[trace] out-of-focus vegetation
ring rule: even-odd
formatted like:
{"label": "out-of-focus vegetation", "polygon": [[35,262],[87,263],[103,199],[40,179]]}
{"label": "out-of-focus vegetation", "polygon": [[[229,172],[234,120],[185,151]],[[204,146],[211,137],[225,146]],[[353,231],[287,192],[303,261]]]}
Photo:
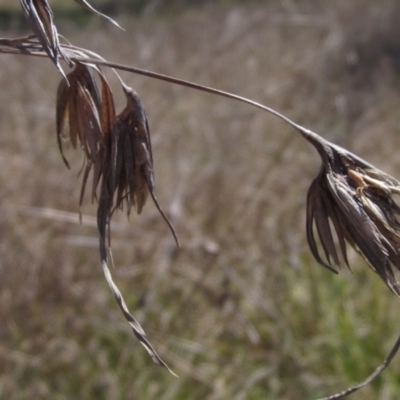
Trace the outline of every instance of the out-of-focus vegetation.
{"label": "out-of-focus vegetation", "polygon": [[[363,379],[382,361],[400,329],[399,301],[354,253],[351,257],[352,273],[343,270],[337,277],[315,263],[306,245],[304,221],[306,192],[320,165],[316,152],[282,122],[248,106],[141,77],[126,75],[126,80],[136,89],[145,104],[152,134],[158,199],[174,222],[183,247],[176,249],[171,235],[152,204],[148,203],[140,217],[116,215],[112,230],[116,280],[131,308],[160,352],[181,378],[177,379],[153,364],[123,319],[104,280],[98,256],[94,208],[86,201],[82,226],[78,224],[80,154],[67,153],[75,168],[68,172],[59,156],[55,137],[54,104],[59,75],[49,61],[2,55],[0,59],[0,235],[0,399],[235,399],[312,399],[335,392]],[[163,17],[118,18],[126,33],[102,23],[102,29],[64,30],[68,40],[104,55],[107,59],[162,72],[238,93],[270,105],[399,178],[400,112],[399,23],[400,10],[397,0],[316,2],[279,1],[209,5]],[[372,385],[353,395],[352,399],[395,400],[400,396],[400,357]],[[9,30],[0,36],[13,36]]]}
{"label": "out-of-focus vegetation", "polygon": [[[165,14],[174,13],[184,7],[191,8],[197,8],[213,2],[209,0],[120,0],[116,1],[112,0],[94,0],[89,3],[100,11],[110,16],[122,14],[131,14],[135,15],[146,14]],[[72,0],[54,0],[49,2],[53,10],[56,14],[58,24],[65,22],[78,26],[86,26],[95,19],[94,14],[84,9]],[[20,11],[20,5],[18,0],[2,0],[0,7],[0,26],[4,29],[14,29],[20,30],[26,26],[26,22]],[[225,0],[219,2],[219,6],[223,3],[232,3],[233,0]],[[237,0],[237,4],[242,2]]]}
{"label": "out-of-focus vegetation", "polygon": [[[117,13],[122,11],[126,12],[141,13],[143,12],[148,13],[186,7],[197,7],[202,6],[208,3],[217,3],[209,0],[120,0],[116,1],[110,0],[94,0],[89,3],[95,7],[103,11],[107,11],[111,13]],[[49,3],[54,10],[67,12],[68,10],[79,9],[78,13],[83,13],[82,9],[72,0],[50,0]],[[0,11],[10,10],[15,11],[19,9],[19,1],[13,0],[2,0],[0,7]],[[234,0],[225,0],[217,2],[220,3],[232,3]],[[243,0],[236,0],[236,4],[245,3]],[[250,0],[254,2],[255,0]]]}

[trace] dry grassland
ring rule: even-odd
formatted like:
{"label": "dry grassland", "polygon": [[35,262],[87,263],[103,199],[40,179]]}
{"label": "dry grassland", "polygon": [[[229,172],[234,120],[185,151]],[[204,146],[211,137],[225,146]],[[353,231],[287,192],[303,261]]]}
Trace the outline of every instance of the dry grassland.
{"label": "dry grassland", "polygon": [[[139,319],[159,352],[181,378],[177,379],[153,364],[124,321],[105,282],[98,258],[95,208],[85,199],[83,225],[78,224],[81,155],[72,151],[66,152],[74,170],[68,171],[63,164],[56,145],[54,104],[59,76],[49,61],[2,55],[0,65],[0,399],[109,399],[177,400],[314,399],[342,389],[363,379],[382,361],[400,329],[399,302],[356,255],[351,252],[352,273],[344,271],[337,277],[315,263],[305,242],[305,206],[307,189],[319,168],[319,156],[295,132],[273,117],[244,105],[142,77],[125,75],[126,81],[137,90],[147,110],[152,138],[158,199],[174,224],[183,247],[176,249],[171,234],[150,202],[140,216],[117,215],[112,225],[112,242],[116,267],[112,272],[134,315]],[[263,102],[400,178],[400,45],[399,8],[396,1],[341,0],[336,2],[253,2],[247,5],[214,5],[170,15],[120,19],[126,33],[102,23],[81,30],[63,25],[60,29],[74,44],[88,47],[109,59],[227,90]],[[375,383],[351,397],[355,400],[398,400],[400,357]],[[18,35],[14,32],[2,32],[0,36]]]}

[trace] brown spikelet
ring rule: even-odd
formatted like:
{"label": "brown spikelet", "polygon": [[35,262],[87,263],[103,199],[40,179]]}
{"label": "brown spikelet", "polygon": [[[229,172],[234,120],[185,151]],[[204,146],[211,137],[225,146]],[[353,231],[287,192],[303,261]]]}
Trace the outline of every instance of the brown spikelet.
{"label": "brown spikelet", "polygon": [[[400,285],[396,280],[395,271],[400,269],[400,209],[392,197],[400,193],[400,182],[349,151],[331,143],[314,133],[276,113],[281,118],[299,131],[318,151],[322,161],[319,173],[309,188],[307,199],[307,211],[306,224],[307,238],[311,251],[317,262],[335,272],[334,265],[340,268],[343,263],[349,267],[346,249],[347,244],[354,248],[366,261],[373,271],[377,273],[389,288],[400,298]],[[342,399],[369,384],[386,369],[400,348],[400,335],[384,361],[365,381],[343,391],[319,400],[331,400]],[[315,233],[318,235],[325,257],[321,258],[315,238]]]}
{"label": "brown spikelet", "polygon": [[59,63],[59,56],[63,57],[69,66],[71,67],[74,65],[64,53],[60,46],[57,29],[53,21],[53,14],[47,0],[20,0],[20,2],[23,12],[33,31],[45,51],[61,73],[65,75]]}
{"label": "brown spikelet", "polygon": [[140,214],[147,200],[149,192],[158,210],[167,224],[173,235],[177,245],[179,244],[175,231],[159,205],[155,193],[153,161],[149,127],[145,111],[143,106],[136,92],[132,89],[124,86],[124,90],[127,100],[127,104],[124,110],[118,115],[112,132],[111,145],[111,154],[110,177],[111,181],[110,186],[116,194],[116,198],[115,207],[122,209],[124,201],[127,206],[128,215],[133,205],[139,215]]}
{"label": "brown spikelet", "polygon": [[129,311],[120,291],[113,281],[107,262],[107,241],[110,246],[110,228],[111,218],[114,208],[114,193],[117,197],[117,207],[122,208],[122,201],[126,200],[129,210],[133,205],[141,210],[146,200],[148,192],[145,179],[139,172],[141,166],[137,160],[147,161],[151,159],[151,146],[149,152],[145,152],[146,158],[142,157],[141,153],[136,157],[133,137],[136,136],[131,132],[136,132],[141,123],[146,123],[146,138],[145,143],[149,143],[148,126],[145,114],[139,116],[126,110],[131,107],[128,100],[127,108],[115,119],[114,106],[111,93],[107,85],[103,85],[102,95],[101,122],[105,145],[102,159],[101,170],[94,172],[93,183],[94,191],[101,174],[102,178],[97,216],[100,256],[104,274],[108,284],[124,316],[129,323],[134,334],[150,355],[155,363],[164,367],[170,372],[175,375],[165,362],[161,359],[150,342],[141,326]]}
{"label": "brown spikelet", "polygon": [[130,325],[134,334],[139,341],[145,348],[155,363],[166,368],[172,374],[176,376],[166,363],[160,357],[148,339],[145,332],[137,320],[133,317],[128,308],[119,289],[114,282],[110,271],[108,267],[107,256],[107,249],[106,242],[110,243],[110,222],[113,206],[113,199],[114,193],[111,186],[113,181],[111,173],[112,167],[111,151],[110,147],[106,147],[107,156],[104,158],[103,171],[103,175],[100,193],[99,203],[97,213],[97,220],[99,235],[99,243],[100,257],[104,274],[108,284],[125,318]]}
{"label": "brown spikelet", "polygon": [[127,99],[127,104],[124,110],[118,115],[113,134],[113,160],[117,160],[114,165],[115,189],[117,193],[116,206],[122,208],[124,199],[127,205],[127,211],[129,214],[133,205],[136,209],[138,214],[140,214],[149,194],[149,189],[143,172],[144,168],[152,168],[153,163],[150,137],[147,119],[144,109],[140,100],[136,93],[132,89],[123,88]]}
{"label": "brown spikelet", "polygon": [[[346,250],[346,242],[362,255],[369,265],[382,279],[391,290],[400,297],[400,288],[395,277],[394,270],[400,270],[400,224],[398,220],[400,209],[393,199],[393,194],[400,194],[400,184],[397,180],[341,147],[331,144],[313,133],[307,138],[317,149],[321,156],[322,164],[319,174],[309,189],[307,204],[307,237],[311,251],[318,262],[332,270],[332,264],[340,267],[343,262],[348,265]],[[325,255],[325,261],[321,258],[315,240],[313,226],[315,226]],[[335,233],[339,246],[336,248],[332,233]]]}
{"label": "brown spikelet", "polygon": [[[99,245],[100,255],[103,271],[108,284],[124,316],[129,323],[135,335],[151,356],[154,362],[166,368],[175,375],[157,353],[139,323],[130,313],[120,291],[113,280],[107,262],[107,241],[110,245],[110,225],[114,202],[114,194],[118,189],[128,198],[127,190],[133,189],[145,194],[145,180],[140,189],[132,182],[128,189],[117,186],[128,183],[130,178],[136,182],[137,178],[133,174],[136,165],[132,147],[127,150],[120,146],[130,144],[124,141],[120,141],[120,137],[129,137],[129,131],[116,118],[112,92],[103,74],[97,69],[101,82],[101,96],[98,92],[97,86],[89,66],[78,63],[72,72],[68,75],[69,85],[62,81],[59,86],[57,102],[57,137],[62,155],[62,138],[69,138],[74,148],[79,145],[84,151],[86,165],[83,176],[80,200],[81,206],[86,184],[92,165],[93,167],[92,200],[97,197],[96,192],[101,180],[101,186],[98,201],[97,221],[99,234]],[[140,193],[137,201],[134,196],[135,201],[143,207],[145,199]],[[63,155],[64,161],[68,164]]]}

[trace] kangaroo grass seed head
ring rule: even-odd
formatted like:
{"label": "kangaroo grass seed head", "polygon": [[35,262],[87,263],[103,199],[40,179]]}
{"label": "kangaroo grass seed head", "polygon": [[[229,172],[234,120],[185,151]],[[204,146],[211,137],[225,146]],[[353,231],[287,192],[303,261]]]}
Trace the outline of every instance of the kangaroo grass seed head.
{"label": "kangaroo grass seed head", "polygon": [[[275,113],[279,117],[288,123],[316,148],[320,155],[322,163],[319,173],[309,188],[307,199],[306,231],[310,249],[317,262],[334,271],[332,264],[340,267],[343,262],[349,267],[346,249],[346,243],[355,249],[366,261],[373,271],[377,273],[389,288],[400,298],[400,287],[395,276],[395,271],[400,269],[400,224],[399,220],[400,208],[392,197],[400,193],[400,182],[349,151],[333,144],[285,117]],[[380,366],[362,382],[341,392],[331,395],[319,400],[332,400],[344,398],[369,384],[387,368],[400,348],[400,335],[388,355]],[[314,229],[319,237],[325,256],[325,260],[320,256],[316,242]],[[337,242],[333,240],[336,234]]]}
{"label": "kangaroo grass seed head", "polygon": [[[101,125],[103,130],[105,146],[99,172],[102,176],[97,216],[100,256],[106,279],[122,312],[129,323],[135,335],[151,356],[154,362],[166,368],[175,375],[157,353],[149,341],[143,329],[130,313],[119,290],[113,281],[107,263],[107,240],[110,248],[110,227],[112,214],[116,208],[122,209],[125,201],[128,215],[133,205],[140,214],[150,192],[161,214],[167,222],[177,242],[174,230],[159,207],[154,193],[153,161],[148,122],[144,109],[138,96],[132,89],[125,86],[121,81],[127,100],[126,106],[120,114],[115,117],[111,92],[107,86],[103,86],[102,95],[101,118]],[[94,182],[97,181],[95,167]],[[114,196],[116,198],[114,207]]]}
{"label": "kangaroo grass seed head", "polygon": [[[306,138],[317,148],[322,160],[321,168],[317,177],[313,182],[308,192],[306,226],[308,242],[313,255],[319,263],[332,270],[332,265],[340,266],[344,263],[349,266],[346,250],[346,242],[356,250],[367,262],[373,271],[377,273],[391,290],[400,297],[400,287],[395,277],[394,270],[400,270],[400,224],[398,218],[400,214],[400,209],[393,199],[393,195],[400,193],[400,184],[396,179],[381,171],[352,153],[321,138],[316,133]],[[319,238],[325,255],[325,261],[320,255],[315,240],[314,227]],[[333,231],[336,235],[338,245],[335,244]]]}
{"label": "kangaroo grass seed head", "polygon": [[148,198],[149,191],[144,170],[148,169],[152,175],[153,161],[151,143],[148,123],[144,108],[137,94],[130,88],[124,87],[124,91],[127,101],[126,107],[117,117],[113,131],[112,146],[114,165],[114,189],[117,193],[116,206],[122,209],[124,199],[126,201],[128,215],[133,205],[136,209],[137,213],[140,214]]}
{"label": "kangaroo grass seed head", "polygon": [[133,89],[123,84],[123,88],[127,102],[125,107],[116,118],[109,141],[111,148],[110,154],[111,162],[107,164],[109,170],[106,174],[108,181],[102,182],[116,195],[115,206],[113,201],[109,206],[109,219],[115,208],[123,209],[123,204],[126,204],[128,216],[133,206],[140,215],[150,193],[156,206],[172,233],[177,244],[179,247],[178,239],[172,226],[159,205],[155,195],[153,160],[149,126],[146,114],[140,98]]}
{"label": "kangaroo grass seed head", "polygon": [[[127,100],[126,108],[116,117],[112,92],[102,72],[96,67],[77,62],[73,70],[67,75],[68,83],[63,79],[59,86],[57,96],[57,137],[61,153],[65,162],[62,145],[63,140],[69,140],[74,148],[81,147],[84,153],[86,166],[83,175],[80,202],[82,204],[86,184],[90,171],[93,165],[92,201],[96,197],[97,188],[100,183],[100,193],[98,198],[97,222],[99,234],[99,247],[102,266],[108,284],[122,312],[129,323],[135,335],[156,363],[166,368],[173,373],[159,356],[149,341],[143,329],[130,313],[118,288],[113,281],[107,263],[108,256],[107,245],[111,249],[110,231],[111,217],[116,208],[123,209],[123,202],[127,204],[128,214],[133,205],[140,214],[150,192],[162,216],[167,222],[177,241],[174,230],[158,205],[154,192],[153,162],[148,121],[142,104],[136,93],[121,81]],[[97,73],[101,82],[101,93],[93,76],[93,70]]]}

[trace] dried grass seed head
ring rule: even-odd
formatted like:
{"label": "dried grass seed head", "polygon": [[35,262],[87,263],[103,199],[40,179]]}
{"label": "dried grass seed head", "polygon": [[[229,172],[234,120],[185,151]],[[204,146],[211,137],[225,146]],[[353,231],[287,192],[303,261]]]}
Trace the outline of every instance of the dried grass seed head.
{"label": "dried grass seed head", "polygon": [[[307,201],[307,238],[311,251],[317,262],[334,271],[332,264],[340,267],[343,262],[349,266],[346,249],[346,242],[356,250],[394,293],[400,296],[400,288],[396,280],[394,270],[400,270],[400,224],[398,218],[400,214],[400,209],[393,199],[393,194],[400,194],[400,183],[396,179],[381,171],[357,156],[338,146],[331,144],[312,132],[306,138],[314,145],[320,154],[322,161],[320,172],[309,189]],[[319,238],[325,255],[325,261],[321,257],[315,240],[314,227]],[[333,231],[336,235],[338,246],[335,242]]]}
{"label": "dried grass seed head", "polygon": [[[105,141],[106,145],[104,151],[105,156],[102,165],[102,178],[97,216],[100,256],[105,276],[108,283],[120,308],[131,327],[135,335],[151,356],[154,362],[166,368],[173,374],[166,363],[159,356],[149,341],[144,331],[140,325],[130,313],[119,290],[113,281],[107,263],[107,250],[106,243],[107,239],[110,247],[110,226],[112,214],[116,207],[122,208],[122,202],[127,201],[128,213],[133,204],[140,214],[150,191],[157,206],[169,225],[175,237],[173,229],[159,207],[154,195],[154,187],[152,155],[149,129],[146,114],[138,96],[133,90],[123,85],[127,100],[127,104],[125,108],[115,119],[114,125],[111,109],[104,105],[108,96],[103,87],[102,110],[108,109],[102,113],[102,124],[105,134]],[[115,192],[117,197],[115,208],[114,201]]]}
{"label": "dried grass seed head", "polygon": [[113,131],[112,146],[114,167],[113,174],[114,178],[113,186],[117,193],[116,206],[122,208],[124,199],[126,203],[128,215],[133,205],[139,215],[148,198],[149,190],[144,172],[146,169],[152,176],[153,172],[153,160],[149,128],[147,118],[142,104],[135,91],[129,88],[124,88],[127,101],[126,107],[117,117]]}
{"label": "dried grass seed head", "polygon": [[150,194],[158,210],[170,229],[178,246],[179,246],[178,239],[172,226],[159,205],[155,193],[153,159],[149,126],[145,110],[139,97],[135,91],[131,88],[123,84],[123,88],[127,102],[123,111],[117,116],[111,137],[111,159],[109,179],[111,180],[109,184],[116,196],[115,207],[122,209],[124,201],[126,203],[128,216],[133,205],[139,215],[140,214]]}

